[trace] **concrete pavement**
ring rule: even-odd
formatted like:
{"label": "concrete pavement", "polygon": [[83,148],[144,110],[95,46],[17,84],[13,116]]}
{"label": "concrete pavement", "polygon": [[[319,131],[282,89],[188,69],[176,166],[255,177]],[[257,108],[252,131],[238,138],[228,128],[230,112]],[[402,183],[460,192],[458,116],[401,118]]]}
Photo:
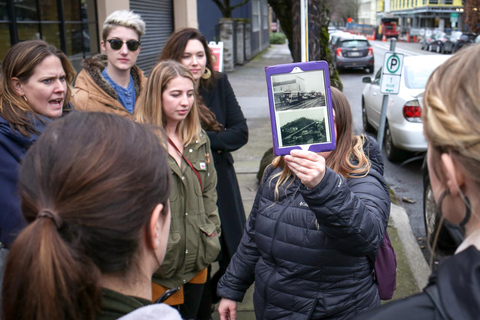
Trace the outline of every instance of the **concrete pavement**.
{"label": "concrete pavement", "polygon": [[[257,187],[257,180],[256,175],[259,169],[260,161],[265,151],[272,146],[272,141],[266,84],[264,68],[268,66],[293,62],[287,45],[271,45],[270,48],[242,66],[236,66],[235,71],[228,76],[247,121],[249,128],[249,142],[241,149],[233,153],[238,178],[246,213],[250,213]],[[392,243],[397,255],[397,289],[394,295],[395,300],[418,292],[426,285],[430,271],[411,229],[407,214],[402,207],[392,204],[390,220],[388,230]],[[248,292],[243,302],[238,305],[237,319],[255,319],[252,299],[253,285]],[[217,311],[213,319],[219,319]]]}

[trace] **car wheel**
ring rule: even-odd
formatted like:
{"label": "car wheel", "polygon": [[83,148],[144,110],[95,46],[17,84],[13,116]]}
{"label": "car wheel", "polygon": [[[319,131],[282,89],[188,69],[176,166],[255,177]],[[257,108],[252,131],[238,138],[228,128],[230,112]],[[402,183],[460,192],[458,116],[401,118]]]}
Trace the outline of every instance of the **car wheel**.
{"label": "car wheel", "polygon": [[368,117],[365,106],[364,98],[362,96],[362,113],[363,127],[366,133],[371,133],[375,131],[373,127],[368,121]]}
{"label": "car wheel", "polygon": [[374,72],[374,71],[373,67],[368,67],[364,68],[365,72],[369,74],[373,74]]}
{"label": "car wheel", "polygon": [[[429,178],[428,172],[424,182],[423,201],[424,205],[423,207],[426,241],[430,253],[435,252],[435,255],[450,255],[454,253],[457,247],[456,243],[448,231],[445,225],[443,223],[439,231],[438,227],[442,218],[437,214],[437,210],[434,197]],[[437,237],[436,244],[435,241],[435,237]]]}
{"label": "car wheel", "polygon": [[391,130],[390,130],[388,122],[387,121],[385,128],[385,149],[388,160],[392,162],[398,162],[402,161],[406,158],[407,154],[407,152],[394,146],[392,136]]}

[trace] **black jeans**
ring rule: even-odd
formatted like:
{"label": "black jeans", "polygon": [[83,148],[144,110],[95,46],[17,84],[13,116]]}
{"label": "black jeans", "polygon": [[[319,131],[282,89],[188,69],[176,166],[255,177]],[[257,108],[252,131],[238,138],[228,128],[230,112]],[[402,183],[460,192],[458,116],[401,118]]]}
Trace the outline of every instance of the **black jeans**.
{"label": "black jeans", "polygon": [[196,316],[199,309],[204,288],[204,284],[197,284],[187,283],[183,286],[184,294],[184,303],[175,307],[178,309],[183,319],[196,319]]}

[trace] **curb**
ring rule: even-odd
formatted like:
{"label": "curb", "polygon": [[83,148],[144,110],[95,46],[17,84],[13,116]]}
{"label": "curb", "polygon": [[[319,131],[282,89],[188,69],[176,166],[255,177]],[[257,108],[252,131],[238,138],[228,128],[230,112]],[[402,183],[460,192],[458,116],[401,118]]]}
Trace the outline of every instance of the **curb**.
{"label": "curb", "polygon": [[390,216],[393,222],[393,224],[398,233],[400,240],[404,247],[410,269],[419,288],[421,291],[427,284],[431,271],[423,255],[413,234],[410,224],[408,216],[404,208],[392,203],[391,208]]}

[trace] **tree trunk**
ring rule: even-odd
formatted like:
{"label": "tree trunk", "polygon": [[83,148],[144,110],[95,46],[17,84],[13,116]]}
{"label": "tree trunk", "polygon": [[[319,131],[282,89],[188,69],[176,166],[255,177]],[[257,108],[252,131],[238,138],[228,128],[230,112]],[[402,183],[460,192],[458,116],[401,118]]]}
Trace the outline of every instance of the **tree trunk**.
{"label": "tree trunk", "polygon": [[343,85],[339,77],[339,75],[333,63],[333,58],[329,46],[329,41],[328,26],[330,22],[329,15],[329,11],[325,4],[320,0],[309,0],[308,12],[309,24],[309,28],[308,32],[309,38],[309,61],[325,60],[329,66],[329,73],[331,85],[343,91]]}
{"label": "tree trunk", "polygon": [[[329,39],[328,30],[328,25],[330,21],[328,8],[322,0],[309,0],[309,21],[308,25],[309,39],[309,61],[320,60],[325,60],[329,65],[330,77],[331,85],[343,91],[343,85],[339,77],[338,72],[334,67],[332,55],[328,46]],[[296,63],[301,61],[301,41],[300,18],[300,1],[296,0],[267,0],[275,13],[288,40],[289,48],[293,59]]]}

